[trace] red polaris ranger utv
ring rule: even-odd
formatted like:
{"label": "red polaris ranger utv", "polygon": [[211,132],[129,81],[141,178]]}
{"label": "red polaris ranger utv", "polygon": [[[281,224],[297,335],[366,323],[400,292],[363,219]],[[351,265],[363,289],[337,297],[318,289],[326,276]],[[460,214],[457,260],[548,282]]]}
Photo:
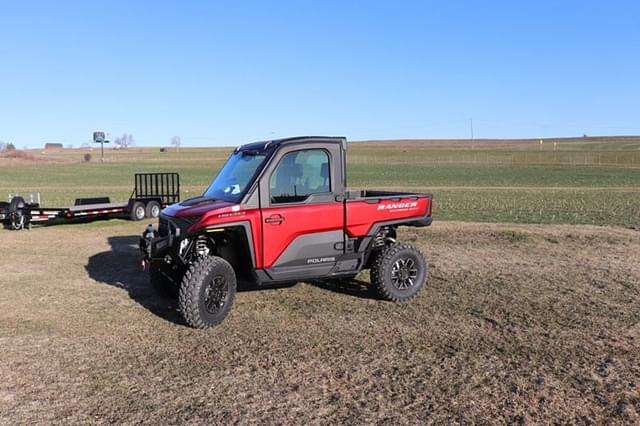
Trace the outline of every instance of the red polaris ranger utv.
{"label": "red polaris ranger utv", "polygon": [[423,227],[431,224],[432,194],[378,191],[348,191],[346,187],[346,139],[337,137],[298,137],[242,145],[234,151],[213,182],[202,196],[171,205],[162,211],[157,231],[150,224],[141,239],[140,246],[150,270],[151,283],[156,290],[166,295],[178,295],[180,311],[189,326],[205,328],[218,324],[226,317],[234,301],[237,279],[260,285],[326,278],[351,278],[364,269],[370,269],[371,284],[382,298],[396,302],[405,301],[415,296],[427,281],[427,262],[417,247],[396,241],[396,227],[401,226]]}

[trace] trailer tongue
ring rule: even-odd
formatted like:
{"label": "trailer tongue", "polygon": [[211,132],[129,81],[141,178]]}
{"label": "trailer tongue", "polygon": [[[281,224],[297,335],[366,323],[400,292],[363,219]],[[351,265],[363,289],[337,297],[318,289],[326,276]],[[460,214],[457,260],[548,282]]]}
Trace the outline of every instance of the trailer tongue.
{"label": "trailer tongue", "polygon": [[112,203],[108,197],[86,198],[76,199],[73,207],[41,207],[39,197],[32,197],[27,200],[20,196],[12,196],[10,203],[0,203],[0,221],[7,227],[14,230],[27,229],[36,224],[45,224],[50,225],[82,220],[91,220],[117,218],[127,218],[138,221],[147,218],[157,218],[162,208],[166,206],[180,201],[180,185],[178,173],[140,173],[135,175],[135,182],[133,191],[128,201]]}

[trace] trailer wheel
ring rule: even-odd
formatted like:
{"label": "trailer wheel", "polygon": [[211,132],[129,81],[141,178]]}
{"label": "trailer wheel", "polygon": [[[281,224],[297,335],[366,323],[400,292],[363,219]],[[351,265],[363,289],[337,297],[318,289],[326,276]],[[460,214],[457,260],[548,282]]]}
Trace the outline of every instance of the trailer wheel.
{"label": "trailer wheel", "polygon": [[16,196],[11,199],[9,206],[9,213],[13,212],[14,213],[24,208],[25,206],[25,202],[23,198],[19,196]]}
{"label": "trailer wheel", "polygon": [[370,272],[371,282],[376,291],[383,299],[395,302],[403,302],[414,298],[424,285],[428,274],[428,266],[425,257],[417,247],[407,244],[397,243],[383,249],[375,254],[374,262]]}
{"label": "trailer wheel", "polygon": [[210,256],[202,256],[190,265],[184,276],[180,287],[179,298],[179,308],[185,320],[191,327],[203,329],[217,325],[224,320],[230,310],[234,300],[236,291],[236,278],[234,270],[228,262],[220,257]]}
{"label": "trailer wheel", "polygon": [[155,201],[151,201],[147,204],[146,209],[146,217],[149,218],[158,218],[159,216],[161,211],[161,207],[159,203]]}
{"label": "trailer wheel", "polygon": [[144,203],[143,203],[139,201],[135,201],[131,209],[130,216],[131,220],[136,221],[140,221],[144,219],[146,214],[145,206]]}
{"label": "trailer wheel", "polygon": [[24,228],[25,224],[25,217],[23,213],[23,209],[25,208],[25,202],[23,198],[19,196],[14,196],[11,200],[9,204],[9,209],[8,213],[9,225],[10,229],[15,230],[20,230]]}

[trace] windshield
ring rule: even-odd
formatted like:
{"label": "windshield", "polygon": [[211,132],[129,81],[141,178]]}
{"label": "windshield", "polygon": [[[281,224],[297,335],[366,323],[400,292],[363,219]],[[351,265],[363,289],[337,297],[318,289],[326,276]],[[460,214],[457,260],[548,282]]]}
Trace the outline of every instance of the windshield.
{"label": "windshield", "polygon": [[209,187],[204,194],[206,198],[219,199],[232,202],[238,202],[240,198],[258,170],[265,158],[265,154],[259,154],[252,152],[246,152],[240,151],[232,154]]}

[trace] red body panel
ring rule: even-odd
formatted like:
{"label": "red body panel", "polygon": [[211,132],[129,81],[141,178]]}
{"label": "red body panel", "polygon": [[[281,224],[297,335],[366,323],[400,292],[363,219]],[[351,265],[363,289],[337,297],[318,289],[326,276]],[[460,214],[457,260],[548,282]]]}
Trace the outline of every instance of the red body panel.
{"label": "red body panel", "polygon": [[[418,219],[431,212],[431,200],[426,197],[409,197],[397,199],[382,199],[375,201],[356,200],[343,203],[333,203],[310,205],[285,206],[260,209],[245,209],[240,206],[227,203],[204,203],[187,209],[189,214],[200,213],[202,218],[189,229],[189,233],[205,228],[209,228],[234,222],[245,221],[249,222],[253,239],[252,243],[255,255],[256,268],[270,268],[295,238],[302,235],[344,229],[348,237],[359,237],[367,235],[374,224],[385,221]],[[346,225],[344,220],[346,207]]]}
{"label": "red body panel", "polygon": [[[245,209],[238,205],[234,205],[226,203],[224,205],[205,212],[199,221],[190,227],[188,231],[190,233],[205,228],[214,228],[218,225],[224,225],[229,223],[246,221],[250,224],[253,240],[248,242],[253,245],[253,249],[255,254],[256,268],[262,268],[262,239],[261,218],[260,209]],[[212,209],[212,204],[210,203],[208,209]]]}
{"label": "red body panel", "polygon": [[262,264],[265,269],[272,266],[278,258],[295,238],[301,235],[343,229],[344,223],[343,203],[334,203],[275,207],[262,209],[262,223],[264,247]]}
{"label": "red body panel", "polygon": [[346,232],[349,237],[359,237],[367,235],[372,226],[376,223],[393,220],[419,218],[425,216],[427,212],[431,213],[431,200],[425,196],[420,198],[412,197],[400,198],[395,200],[382,198],[375,202],[361,200],[347,201],[346,206]]}

